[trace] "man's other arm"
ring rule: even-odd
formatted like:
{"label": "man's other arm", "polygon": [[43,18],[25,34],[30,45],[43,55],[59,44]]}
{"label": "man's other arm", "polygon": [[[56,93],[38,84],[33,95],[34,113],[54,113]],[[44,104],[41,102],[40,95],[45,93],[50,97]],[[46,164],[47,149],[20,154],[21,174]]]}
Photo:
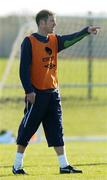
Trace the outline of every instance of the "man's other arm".
{"label": "man's other arm", "polygon": [[30,68],[32,61],[32,50],[30,41],[28,37],[26,37],[22,43],[21,48],[21,55],[20,62],[20,66],[19,70],[20,78],[21,81],[26,94],[29,93],[33,92],[33,88],[31,83],[30,74]]}

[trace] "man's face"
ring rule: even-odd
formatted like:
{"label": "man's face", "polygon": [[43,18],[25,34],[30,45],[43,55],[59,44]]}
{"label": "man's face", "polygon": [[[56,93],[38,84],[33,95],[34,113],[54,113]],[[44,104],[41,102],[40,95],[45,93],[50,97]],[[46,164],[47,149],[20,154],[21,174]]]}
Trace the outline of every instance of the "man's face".
{"label": "man's face", "polygon": [[45,22],[43,19],[42,24],[42,26],[45,32],[49,33],[53,33],[54,31],[54,29],[56,25],[56,20],[54,16],[49,16],[47,20]]}

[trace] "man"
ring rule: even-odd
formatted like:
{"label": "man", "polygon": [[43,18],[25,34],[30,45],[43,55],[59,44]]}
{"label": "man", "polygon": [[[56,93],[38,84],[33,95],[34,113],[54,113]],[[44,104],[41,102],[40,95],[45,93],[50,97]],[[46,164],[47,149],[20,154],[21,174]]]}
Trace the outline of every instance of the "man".
{"label": "man", "polygon": [[55,150],[58,157],[59,164],[60,170],[59,168],[60,173],[82,173],[82,171],[75,168],[69,165],[66,155],[63,138],[62,116],[61,103],[60,96],[58,88],[57,69],[57,53],[66,48],[67,48],[80,40],[86,36],[91,33],[96,34],[99,27],[87,27],[81,31],[70,35],[59,36],[54,33],[54,29],[56,25],[55,18],[54,14],[47,10],[41,10],[36,16],[36,22],[38,27],[38,31],[30,36],[25,38],[22,44],[21,49],[20,75],[20,77],[26,96],[25,100],[26,104],[25,109],[25,114],[20,125],[18,133],[17,142],[17,151],[15,160],[12,172],[15,174],[27,174],[23,168],[23,159],[24,153],[29,141],[32,136],[37,130],[41,122],[43,126],[45,134],[49,147],[54,147]]}

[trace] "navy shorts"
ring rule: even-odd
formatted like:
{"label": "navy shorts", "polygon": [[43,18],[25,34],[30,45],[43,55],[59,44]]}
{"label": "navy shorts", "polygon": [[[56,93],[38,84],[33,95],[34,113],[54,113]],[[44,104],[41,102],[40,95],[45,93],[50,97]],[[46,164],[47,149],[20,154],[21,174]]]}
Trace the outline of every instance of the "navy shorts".
{"label": "navy shorts", "polygon": [[46,138],[49,147],[54,146],[62,146],[64,145],[63,136],[62,119],[62,115],[61,102],[60,95],[58,90],[56,90],[52,92],[45,92],[37,91],[36,93],[36,97],[35,102],[32,106],[29,102],[27,108],[27,104],[26,102],[25,113],[21,123],[19,127],[17,140],[17,144],[24,145],[22,146],[27,146],[29,142],[29,141],[33,135],[37,130],[41,123],[42,123]]}

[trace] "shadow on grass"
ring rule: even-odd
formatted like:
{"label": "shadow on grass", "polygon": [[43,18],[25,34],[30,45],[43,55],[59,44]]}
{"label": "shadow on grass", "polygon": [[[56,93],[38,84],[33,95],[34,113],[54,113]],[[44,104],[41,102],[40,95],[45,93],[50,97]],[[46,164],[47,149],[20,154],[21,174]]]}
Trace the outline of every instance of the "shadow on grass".
{"label": "shadow on grass", "polygon": [[78,106],[82,106],[80,105],[85,106],[92,106],[90,107],[94,106],[92,107],[97,106],[107,106],[107,99],[99,97],[94,97],[90,99],[86,97],[82,96],[75,96],[69,95],[71,96],[62,96],[62,99],[61,97],[63,104],[67,104],[66,103],[69,105],[76,106],[74,105]]}
{"label": "shadow on grass", "polygon": [[[72,165],[77,167],[80,166],[82,167],[83,166],[96,166],[105,165],[106,167],[107,163],[102,163],[104,162],[100,163],[91,163],[77,164]],[[11,171],[11,174],[8,174],[0,175],[1,179],[3,177],[13,177],[14,176]],[[12,168],[12,166],[8,165],[1,165],[0,168]],[[25,168],[28,167],[36,167],[37,169],[37,165],[32,165],[34,166],[30,165],[32,166],[26,165]],[[26,176],[35,176],[35,175],[31,173]],[[58,175],[59,177],[59,173],[54,173],[53,171],[53,175]],[[42,176],[46,174],[41,173],[43,174],[39,174],[39,175],[43,175]],[[49,167],[47,166],[49,165],[45,166],[45,167]],[[43,166],[44,168],[44,165]],[[50,166],[50,168],[51,168],[51,167]],[[52,174],[51,173],[51,175],[52,175]]]}
{"label": "shadow on grass", "polygon": [[[65,95],[61,97],[62,103],[66,105],[69,104],[67,105],[78,106],[82,106],[80,105],[85,106],[107,106],[107,98],[106,100],[104,96],[104,98],[102,97],[95,97],[94,95],[94,97],[90,99],[85,96],[81,96],[69,95]],[[8,97],[0,98],[0,105],[11,103],[23,103],[24,101],[24,96],[22,97],[16,97],[12,96],[14,97]]]}
{"label": "shadow on grass", "polygon": [[[103,163],[105,162],[100,163],[96,162],[98,163],[89,163],[77,164],[73,164],[73,166],[94,166],[105,165],[106,167],[107,163]],[[0,165],[0,168],[12,168],[12,165]],[[36,167],[37,169],[37,164],[35,165],[26,165],[24,166],[25,168],[28,167],[26,168],[33,167],[31,168]],[[49,167],[49,165],[45,164],[45,167]],[[56,166],[57,165],[53,165],[51,166],[50,167],[50,168],[54,166],[55,168]],[[42,165],[41,164],[41,166],[42,166]],[[44,168],[44,165],[43,166]]]}
{"label": "shadow on grass", "polygon": [[3,177],[13,177],[15,175],[10,174],[6,174],[4,175],[0,175],[1,179]]}
{"label": "shadow on grass", "polygon": [[103,165],[107,165],[107,163],[102,163],[104,162],[100,163],[90,163],[78,164],[74,164],[74,166],[96,166]]}

